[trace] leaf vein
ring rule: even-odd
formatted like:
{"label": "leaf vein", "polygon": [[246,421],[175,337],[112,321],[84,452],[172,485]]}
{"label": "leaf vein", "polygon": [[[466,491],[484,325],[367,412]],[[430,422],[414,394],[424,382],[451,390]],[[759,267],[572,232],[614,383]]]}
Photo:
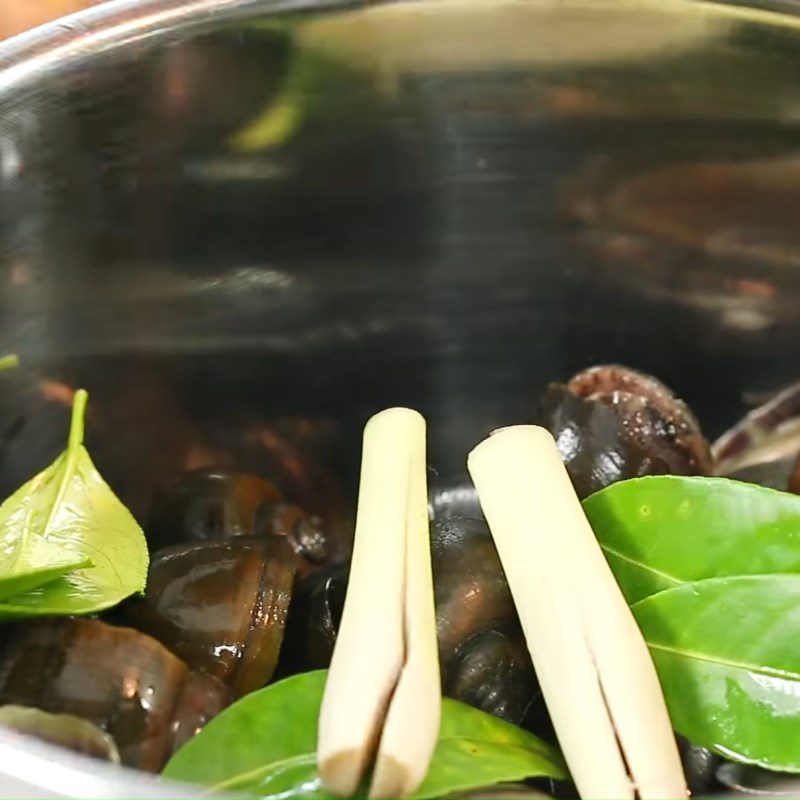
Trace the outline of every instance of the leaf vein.
{"label": "leaf vein", "polygon": [[767,666],[749,663],[721,657],[717,657],[707,654],[662,644],[657,644],[647,641],[648,649],[666,653],[671,655],[688,658],[721,666],[744,670],[767,677],[773,677],[790,680],[800,681],[800,673]]}
{"label": "leaf vein", "polygon": [[621,552],[605,544],[601,544],[602,549],[607,553],[627,563],[658,576],[670,582],[675,585],[681,585],[684,581],[668,573],[648,565]]}
{"label": "leaf vein", "polygon": [[238,786],[244,783],[246,785],[250,780],[285,770],[294,766],[314,763],[316,759],[316,752],[311,752],[276,760],[267,764],[263,764],[250,770],[245,771],[212,785],[208,791],[220,791]]}

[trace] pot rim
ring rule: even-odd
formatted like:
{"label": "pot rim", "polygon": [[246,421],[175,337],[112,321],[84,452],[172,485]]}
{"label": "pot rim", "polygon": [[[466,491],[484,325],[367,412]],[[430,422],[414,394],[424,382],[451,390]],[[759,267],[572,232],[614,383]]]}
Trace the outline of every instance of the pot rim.
{"label": "pot rim", "polygon": [[200,793],[198,787],[162,779],[157,776],[114,764],[100,761],[7,729],[0,729],[0,798],[85,798],[89,800],[125,800],[154,799],[175,800],[197,798]]}
{"label": "pot rim", "polygon": [[63,69],[89,55],[94,56],[121,46],[135,44],[151,37],[163,37],[255,15],[267,16],[361,5],[357,0],[108,0],[97,5],[54,20],[0,42],[0,99],[7,93],[26,89],[54,69]]}
{"label": "pot rim", "polygon": [[[123,45],[130,45],[153,36],[163,36],[251,16],[257,13],[261,16],[365,6],[400,3],[406,0],[108,0],[97,5],[54,20],[0,42],[0,100],[11,91],[27,89],[49,71],[76,63],[89,54],[96,55]],[[800,5],[797,0],[672,0],[693,5],[715,5],[736,9],[800,18]]]}

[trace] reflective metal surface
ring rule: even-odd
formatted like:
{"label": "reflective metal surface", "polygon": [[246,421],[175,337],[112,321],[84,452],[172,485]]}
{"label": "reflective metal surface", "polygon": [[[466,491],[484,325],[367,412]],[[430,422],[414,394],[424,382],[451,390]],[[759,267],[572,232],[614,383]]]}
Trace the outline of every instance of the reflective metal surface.
{"label": "reflective metal surface", "polygon": [[[492,426],[527,420],[542,386],[594,361],[617,360],[653,372],[682,393],[713,436],[744,411],[745,395],[777,389],[800,374],[800,82],[800,24],[790,3],[733,6],[673,0],[422,0],[361,7],[317,1],[124,0],[73,17],[0,45],[0,351],[19,352],[26,369],[0,397],[2,428],[24,407],[27,424],[2,443],[0,489],[6,491],[47,461],[61,446],[65,411],[56,403],[60,385],[87,385],[101,421],[90,428],[98,463],[138,514],[145,514],[151,487],[186,462],[186,441],[201,429],[205,448],[222,451],[245,426],[288,415],[330,420],[343,440],[341,474],[352,476],[359,427],[370,412],[386,404],[412,404],[429,415],[432,459],[445,475],[460,472],[467,449]],[[13,744],[0,738],[0,770],[11,776]],[[56,791],[31,771],[33,793]],[[23,795],[16,773],[4,786],[6,795]]]}
{"label": "reflective metal surface", "polygon": [[152,776],[125,770],[4,730],[0,738],[0,796],[7,798],[81,798],[96,800],[137,800],[141,798],[163,798],[167,800],[179,800],[197,797],[196,788],[163,782]]}

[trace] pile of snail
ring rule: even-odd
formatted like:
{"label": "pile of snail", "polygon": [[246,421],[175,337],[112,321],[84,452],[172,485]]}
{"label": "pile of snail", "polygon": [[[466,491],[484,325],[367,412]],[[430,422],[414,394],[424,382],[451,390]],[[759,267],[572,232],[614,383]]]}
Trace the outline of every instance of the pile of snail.
{"label": "pile of snail", "polygon": [[[283,676],[329,665],[347,588],[350,527],[340,507],[305,509],[285,476],[257,475],[227,466],[188,470],[155,496],[144,528],[153,551],[146,593],[97,618],[43,620],[4,626],[0,631],[0,705],[29,707],[62,716],[35,718],[20,729],[143,770],[158,772],[173,752],[232,701]],[[577,492],[582,498],[618,480],[654,474],[711,475],[757,469],[766,482],[781,489],[797,485],[797,448],[785,444],[800,411],[800,388],[788,389],[751,414],[711,448],[691,410],[657,379],[624,367],[607,365],[585,369],[566,383],[549,385],[531,419],[551,430]],[[550,725],[515,609],[491,536],[468,478],[435,479],[430,490],[431,541],[443,693],[546,736]],[[719,758],[682,742],[687,777],[694,792],[713,787]],[[77,717],[94,724],[98,741],[88,742],[83,728],[72,744],[62,730]]]}

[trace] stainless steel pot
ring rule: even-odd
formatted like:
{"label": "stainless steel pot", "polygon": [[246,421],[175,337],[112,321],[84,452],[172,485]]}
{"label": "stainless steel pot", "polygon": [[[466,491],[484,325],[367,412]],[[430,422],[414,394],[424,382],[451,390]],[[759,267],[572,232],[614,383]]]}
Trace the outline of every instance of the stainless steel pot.
{"label": "stainless steel pot", "polygon": [[[623,361],[660,375],[690,402],[713,435],[742,412],[746,395],[772,390],[800,374],[800,82],[800,23],[794,3],[762,2],[757,8],[676,0],[419,0],[367,6],[318,0],[119,0],[0,44],[0,350],[20,353],[29,378],[79,382],[124,412],[96,443],[99,464],[137,512],[142,501],[129,474],[131,441],[158,450],[157,416],[136,387],[166,384],[180,406],[229,431],[257,409],[273,414],[298,413],[334,419],[350,440],[369,412],[386,404],[414,404],[429,415],[433,458],[446,472],[461,469],[467,447],[492,426],[526,420],[544,383],[597,360]],[[4,796],[165,797],[174,790],[0,733],[0,793]],[[0,489],[5,491],[59,450],[63,429],[61,416],[53,426],[36,424],[4,447]]]}

